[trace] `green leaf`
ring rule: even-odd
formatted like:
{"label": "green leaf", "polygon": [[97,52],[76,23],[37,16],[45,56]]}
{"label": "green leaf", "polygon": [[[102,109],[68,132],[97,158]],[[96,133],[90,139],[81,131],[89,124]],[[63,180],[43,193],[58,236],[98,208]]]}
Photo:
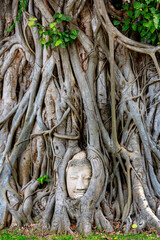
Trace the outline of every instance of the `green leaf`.
{"label": "green leaf", "polygon": [[76,38],[78,34],[78,30],[72,30],[72,34],[76,36]]}
{"label": "green leaf", "polygon": [[141,7],[141,3],[136,1],[134,1],[133,4],[134,8],[137,9]]}
{"label": "green leaf", "polygon": [[140,32],[141,37],[144,37],[146,35],[147,31],[146,30],[142,30],[141,34]]}
{"label": "green leaf", "polygon": [[62,22],[62,19],[58,18],[57,17],[56,21],[58,24]]}
{"label": "green leaf", "polygon": [[42,34],[43,32],[43,30],[41,28],[39,31],[39,34]]}
{"label": "green leaf", "polygon": [[41,181],[41,177],[40,176],[37,180],[37,181]]}
{"label": "green leaf", "polygon": [[16,21],[19,21],[19,16],[16,16]]}
{"label": "green leaf", "polygon": [[42,177],[47,178],[49,177],[49,175],[45,175]]}
{"label": "green leaf", "polygon": [[70,34],[70,38],[72,39],[76,39],[78,37],[72,34]]}
{"label": "green leaf", "polygon": [[132,228],[135,229],[137,228],[137,224],[132,224]]}
{"label": "green leaf", "polygon": [[73,39],[70,39],[70,43],[71,45],[75,42],[74,41]]}
{"label": "green leaf", "polygon": [[126,19],[124,20],[125,24],[129,24],[131,20],[132,19]]}
{"label": "green leaf", "polygon": [[57,33],[57,29],[58,28],[54,27],[52,29],[54,33]]}
{"label": "green leaf", "polygon": [[120,24],[120,21],[116,20],[113,20],[113,24],[116,26]]}
{"label": "green leaf", "polygon": [[41,184],[43,184],[43,178],[40,179]]}
{"label": "green leaf", "polygon": [[152,14],[150,13],[148,13],[144,15],[144,18],[149,20],[152,16]]}
{"label": "green leaf", "polygon": [[132,18],[133,14],[133,11],[127,11],[128,16]]}
{"label": "green leaf", "polygon": [[55,48],[55,42],[52,43],[52,48]]}
{"label": "green leaf", "polygon": [[51,44],[51,41],[48,41],[46,44],[47,49]]}
{"label": "green leaf", "polygon": [[49,179],[45,179],[44,181],[49,183],[51,181]]}
{"label": "green leaf", "polygon": [[48,35],[48,31],[44,31],[43,33],[45,36]]}
{"label": "green leaf", "polygon": [[21,11],[22,7],[22,6],[23,5],[19,4],[19,8]]}
{"label": "green leaf", "polygon": [[61,18],[63,21],[66,21],[66,15],[63,14]]}
{"label": "green leaf", "polygon": [[65,42],[69,42],[71,40],[69,38],[65,37],[64,40]]}
{"label": "green leaf", "polygon": [[154,15],[156,11],[157,10],[153,7],[151,8],[150,9],[151,13]]}
{"label": "green leaf", "polygon": [[15,26],[15,24],[13,24],[7,29],[7,33],[11,32]]}
{"label": "green leaf", "polygon": [[123,9],[129,10],[129,5],[127,5],[129,4],[125,5],[124,4]]}
{"label": "green leaf", "polygon": [[137,23],[133,24],[132,23],[131,27],[133,31],[136,31],[137,29]]}
{"label": "green leaf", "polygon": [[158,29],[159,25],[159,18],[155,17],[154,18],[153,20],[155,28]]}
{"label": "green leaf", "polygon": [[136,19],[137,18],[140,16],[141,12],[140,10],[136,10],[134,15]]}
{"label": "green leaf", "polygon": [[29,18],[29,23],[27,24],[31,27],[33,25],[36,20],[37,22],[37,18]]}
{"label": "green leaf", "polygon": [[129,29],[130,25],[126,24],[125,23],[122,27],[122,30],[125,31]]}
{"label": "green leaf", "polygon": [[146,35],[146,37],[145,35],[146,39],[148,39],[149,40],[152,35],[153,34],[149,31]]}
{"label": "green leaf", "polygon": [[58,18],[60,14],[61,13],[56,12],[53,16],[53,18]]}
{"label": "green leaf", "polygon": [[41,42],[43,44],[47,43],[46,42],[46,39],[44,37]]}
{"label": "green leaf", "polygon": [[34,21],[29,21],[29,23],[28,24],[30,28],[34,23]]}
{"label": "green leaf", "polygon": [[54,43],[58,41],[57,40],[59,39],[59,36],[57,35],[53,35],[52,39]]}
{"label": "green leaf", "polygon": [[50,36],[56,33],[50,29],[48,31],[48,35]]}
{"label": "green leaf", "polygon": [[25,9],[26,5],[25,1],[23,1],[22,4],[21,4],[24,9]]}
{"label": "green leaf", "polygon": [[141,32],[142,30],[142,26],[138,26],[138,32]]}
{"label": "green leaf", "polygon": [[153,34],[150,38],[150,39],[152,42],[152,44],[154,44],[156,40],[157,36],[156,32],[155,34]]}
{"label": "green leaf", "polygon": [[63,43],[61,39],[59,39],[55,44],[55,46],[59,46],[62,42]]}
{"label": "green leaf", "polygon": [[38,19],[36,18],[31,18],[33,17],[29,18],[29,21],[36,21]]}
{"label": "green leaf", "polygon": [[54,23],[49,23],[49,27],[51,28],[56,27],[54,26],[58,23],[56,22],[52,22]]}
{"label": "green leaf", "polygon": [[152,30],[153,22],[151,19],[149,22],[145,23],[143,23],[143,27],[144,25],[147,29],[148,32],[151,28]]}
{"label": "green leaf", "polygon": [[155,32],[156,29],[154,25],[153,24],[151,28],[150,29],[151,34],[152,33]]}

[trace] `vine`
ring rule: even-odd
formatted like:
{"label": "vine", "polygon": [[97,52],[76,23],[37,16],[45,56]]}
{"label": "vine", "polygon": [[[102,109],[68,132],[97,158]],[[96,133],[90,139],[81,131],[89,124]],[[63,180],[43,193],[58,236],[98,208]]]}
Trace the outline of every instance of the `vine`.
{"label": "vine", "polygon": [[27,5],[27,0],[19,0],[18,9],[17,15],[15,21],[14,22],[7,30],[8,33],[12,31],[15,27],[16,26],[16,22],[21,23],[21,20],[19,20],[23,17],[23,13],[26,9]]}
{"label": "vine", "polygon": [[[73,44],[74,40],[77,38],[78,34],[78,30],[72,30],[71,33],[68,29],[63,32],[58,31],[58,29],[57,25],[58,25],[64,21],[69,22],[71,21],[71,18],[68,16],[64,14],[61,14],[57,12],[57,13],[54,14],[53,17],[55,20],[55,21],[48,24],[48,27],[45,27],[39,23],[35,23],[36,20],[37,22],[37,18],[29,18],[29,23],[28,25],[32,28],[37,27],[38,29],[39,34],[40,38],[39,42],[43,43],[42,44],[42,47],[43,49],[46,44],[47,49],[51,44],[52,49],[60,45],[63,48],[65,48],[70,44],[68,43]],[[49,36],[48,42],[47,39],[43,36]]]}
{"label": "vine", "polygon": [[122,27],[122,31],[128,31],[126,30],[137,32],[143,42],[146,39],[149,44],[150,42],[153,46],[154,45],[160,44],[160,13],[159,6],[160,0],[142,0],[138,1],[134,1],[133,4],[125,4],[122,8],[126,10],[126,16],[123,22],[116,19],[113,20],[113,24],[116,26],[120,26]]}

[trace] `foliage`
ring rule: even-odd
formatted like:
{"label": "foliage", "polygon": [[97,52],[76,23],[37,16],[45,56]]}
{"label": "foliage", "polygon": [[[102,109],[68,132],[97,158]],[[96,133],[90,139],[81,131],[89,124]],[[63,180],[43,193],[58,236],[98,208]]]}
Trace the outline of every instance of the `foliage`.
{"label": "foliage", "polygon": [[49,176],[48,175],[44,175],[44,176],[38,178],[37,181],[40,181],[41,184],[45,183],[43,182],[48,182],[49,184],[50,180],[48,178]]}
{"label": "foliage", "polygon": [[[158,9],[160,1],[160,0],[141,0],[137,1],[134,1],[133,4],[127,4],[122,7],[127,11],[127,16],[124,20],[124,22],[122,25],[122,31],[125,31],[130,30],[140,34],[141,39],[143,42],[146,38],[149,44],[150,42],[152,45],[156,44],[160,44],[160,10]],[[115,26],[118,26],[121,22],[115,19],[113,22]]]}
{"label": "foliage", "polygon": [[7,32],[11,32],[14,28],[16,24],[16,22],[20,23],[21,21],[20,20],[23,15],[23,13],[26,9],[27,5],[27,0],[19,0],[18,11],[18,13],[14,22],[7,30]]}
{"label": "foliage", "polygon": [[[63,32],[58,31],[57,25],[58,25],[64,21],[66,22],[70,22],[71,20],[72,19],[68,16],[64,14],[61,14],[57,12],[57,13],[54,14],[53,17],[55,20],[54,22],[49,23],[47,28],[46,28],[42,25],[39,23],[35,23],[36,20],[37,22],[37,18],[31,17],[33,18],[29,18],[29,23],[28,25],[32,28],[37,27],[40,37],[40,41],[38,41],[42,43],[42,47],[43,49],[45,44],[47,48],[51,45],[52,49],[60,45],[63,48],[67,47],[70,44],[68,43],[73,44],[74,40],[77,38],[78,34],[78,30],[71,30],[73,31],[66,30]],[[23,13],[26,9],[27,5],[27,0],[19,0],[18,11],[18,13],[14,22],[7,30],[7,32],[11,32],[14,28],[16,24],[16,22],[21,23],[20,19],[22,18],[23,14]],[[49,36],[48,42],[44,36]]]}
{"label": "foliage", "polygon": [[[68,29],[63,32],[58,31],[58,26],[56,26],[64,21],[69,22],[71,21],[71,18],[68,16],[64,14],[61,14],[57,12],[57,13],[54,14],[53,18],[55,18],[55,21],[48,24],[48,27],[45,28],[44,26],[39,23],[35,23],[36,20],[37,22],[37,18],[30,18],[29,20],[29,24],[28,24],[31,28],[36,27],[38,28],[38,30],[40,37],[40,41],[42,44],[43,49],[45,44],[47,48],[51,45],[52,49],[60,45],[63,48],[67,47],[70,44],[68,43],[73,44],[74,40],[77,38],[78,32],[77,30],[72,30],[71,33]],[[49,38],[48,40],[43,36],[48,36]]]}

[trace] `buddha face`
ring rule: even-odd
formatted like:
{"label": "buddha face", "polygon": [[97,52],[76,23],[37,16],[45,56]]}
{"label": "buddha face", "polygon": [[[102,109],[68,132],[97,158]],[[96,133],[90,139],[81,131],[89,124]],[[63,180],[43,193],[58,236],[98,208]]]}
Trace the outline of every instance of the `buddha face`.
{"label": "buddha face", "polygon": [[67,183],[67,188],[69,196],[71,199],[75,199],[80,198],[84,195],[88,188],[91,177],[91,167],[88,161],[83,159],[82,161],[78,159],[74,159],[76,160],[70,160],[71,164],[68,165],[67,172],[67,179],[66,177]]}

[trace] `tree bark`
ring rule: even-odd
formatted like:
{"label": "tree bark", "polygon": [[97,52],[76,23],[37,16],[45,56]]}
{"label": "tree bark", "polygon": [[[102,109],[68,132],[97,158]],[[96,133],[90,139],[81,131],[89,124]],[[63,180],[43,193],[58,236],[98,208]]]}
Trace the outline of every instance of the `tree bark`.
{"label": "tree bark", "polygon": [[[115,218],[121,222],[125,232],[129,232],[133,222],[137,224],[137,231],[147,228],[154,228],[160,233],[160,204],[159,200],[160,194],[160,127],[160,107],[159,96],[160,84],[159,80],[160,72],[158,63],[159,55],[159,46],[151,46],[124,36],[112,23],[110,13],[114,11],[111,3],[106,5],[104,0],[99,1],[71,0],[28,0],[27,6],[19,23],[17,22],[12,32],[7,33],[7,28],[13,24],[17,15],[19,3],[15,1],[6,0],[1,4],[0,15],[0,147],[0,228],[18,225],[35,220],[39,220],[43,227],[50,228],[55,232],[66,232],[73,234],[70,227],[72,223],[76,224],[77,230],[86,234],[91,233],[93,225],[108,232],[114,231],[111,221]],[[53,16],[55,12],[63,13],[69,15],[72,19],[70,23],[61,23],[60,29],[78,30],[78,36],[73,44],[64,49],[60,48],[42,47],[37,29],[28,27],[29,16],[34,16],[46,27],[49,23],[54,21]],[[74,155],[82,150],[86,152],[92,168],[92,176],[88,189],[81,199],[70,199],[66,187],[66,168],[69,161]],[[49,184],[45,180],[42,185],[37,179],[45,176],[49,175]]]}

